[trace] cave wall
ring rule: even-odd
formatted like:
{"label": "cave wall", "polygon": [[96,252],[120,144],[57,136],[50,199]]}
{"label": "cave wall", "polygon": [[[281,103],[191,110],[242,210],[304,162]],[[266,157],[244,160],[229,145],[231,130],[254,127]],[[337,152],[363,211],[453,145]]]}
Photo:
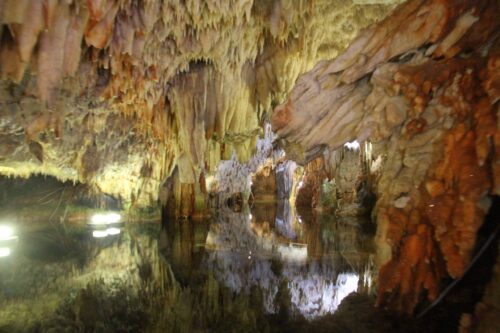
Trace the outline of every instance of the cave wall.
{"label": "cave wall", "polygon": [[[26,179],[0,177],[0,222],[5,223],[11,223],[17,226],[28,227],[32,224],[49,222],[68,223],[76,223],[90,220],[91,216],[100,211],[119,211],[123,210],[121,202],[109,195],[93,193],[87,186],[81,184],[69,182],[61,182],[50,176],[33,176]],[[129,214],[126,219],[130,221],[134,219],[133,215]],[[145,219],[147,214],[140,218]],[[135,211],[130,213],[140,213]]]}
{"label": "cave wall", "polygon": [[35,0],[8,1],[0,2],[0,174],[25,177],[37,173],[88,184],[98,190],[121,198],[132,205],[141,206],[155,204],[161,186],[177,166],[181,183],[194,185],[202,174],[208,176],[215,171],[219,160],[232,158],[234,151],[241,162],[248,160],[254,151],[258,135],[262,135],[262,126],[271,108],[285,98],[299,74],[308,70],[320,59],[334,57],[347,46],[361,28],[385,16],[399,0],[377,4],[366,4],[353,1],[291,1],[275,0],[188,1],[64,0],[39,1]]}
{"label": "cave wall", "polygon": [[[48,110],[40,100],[27,92],[35,83],[31,79],[23,85],[17,86],[5,81],[0,82],[0,104],[1,129],[0,140],[0,173],[7,176],[26,177],[35,174],[51,175],[62,181],[70,181],[88,184],[97,191],[113,195],[126,201],[144,205],[155,201],[159,185],[167,173],[166,156],[173,153],[171,147],[154,138],[141,135],[138,124],[121,114],[111,112],[101,103],[96,103],[92,98],[72,96],[75,86],[69,83],[63,93],[68,95],[59,98],[56,110]],[[153,163],[153,158],[159,162]]]}
{"label": "cave wall", "polygon": [[[324,154],[325,164],[328,178],[333,180],[333,184],[331,189],[327,188],[328,183],[323,182],[322,195],[322,202],[326,203],[330,202],[334,203],[333,207],[337,216],[361,216],[370,214],[372,206],[371,202],[372,198],[372,179],[376,173],[371,168],[373,162],[371,156],[371,143],[367,142],[361,145],[356,142],[352,147],[348,145],[333,151],[325,150]],[[334,197],[329,200],[328,196]]]}
{"label": "cave wall", "polygon": [[323,156],[316,158],[305,165],[302,175],[297,185],[295,204],[299,209],[306,209],[317,208],[319,205],[323,180],[328,177]]}
{"label": "cave wall", "polygon": [[499,194],[499,109],[499,22],[496,16],[500,9],[497,1],[450,1],[428,0],[407,2],[396,9],[387,19],[363,31],[346,50],[333,60],[320,62],[309,72],[299,77],[286,102],[274,109],[271,121],[278,138],[290,158],[305,164],[322,154],[325,148],[336,151],[346,142],[370,140],[373,144],[373,162],[382,165],[373,186],[378,198],[373,214],[377,223],[377,261],[380,268],[378,304],[411,313],[424,294],[431,301],[438,296],[442,279],[447,276],[460,278],[468,266],[475,243],[475,236],[491,204],[490,196]]}
{"label": "cave wall", "polygon": [[306,163],[304,167],[299,169],[300,173],[295,181],[295,188],[296,196],[294,203],[301,209],[307,210],[311,209],[326,212],[340,216],[360,216],[369,215],[371,211],[373,198],[372,188],[374,180],[377,176],[376,168],[371,168],[374,164],[371,153],[372,149],[371,143],[367,142],[360,145],[356,142],[351,146],[347,144],[335,150],[325,149],[320,156]]}

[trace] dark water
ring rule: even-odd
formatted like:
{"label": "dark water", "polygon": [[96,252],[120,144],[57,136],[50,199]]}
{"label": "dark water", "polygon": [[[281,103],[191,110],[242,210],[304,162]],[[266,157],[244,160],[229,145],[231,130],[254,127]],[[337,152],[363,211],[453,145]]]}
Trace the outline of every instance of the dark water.
{"label": "dark water", "polygon": [[299,216],[286,204],[276,205],[260,205],[240,212],[224,209],[211,221],[168,221],[164,223],[120,224],[97,229],[86,226],[64,226],[60,224],[47,224],[42,227],[16,230],[17,240],[1,246],[9,249],[0,260],[0,332],[139,332],[143,331],[184,332],[290,331],[292,327],[298,331],[308,331],[311,325],[333,316],[343,299],[352,292],[368,295],[371,289],[373,264],[371,236],[364,228],[366,221],[355,219],[336,220],[329,216]]}

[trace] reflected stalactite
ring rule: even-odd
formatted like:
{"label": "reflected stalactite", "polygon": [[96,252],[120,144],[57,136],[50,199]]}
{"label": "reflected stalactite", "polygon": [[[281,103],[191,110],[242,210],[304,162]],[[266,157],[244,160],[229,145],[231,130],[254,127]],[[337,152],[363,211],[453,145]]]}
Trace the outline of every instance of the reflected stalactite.
{"label": "reflected stalactite", "polygon": [[[340,222],[341,228],[336,228],[337,222],[326,218],[321,224],[309,221],[298,222],[295,214],[289,214],[268,225],[268,233],[255,232],[265,223],[247,210],[240,213],[225,208],[211,224],[186,220],[172,221],[161,229],[159,224],[127,225],[121,224],[120,232],[106,237],[94,238],[95,227],[85,229],[71,228],[56,230],[50,225],[39,231],[18,231],[19,242],[17,250],[8,258],[0,258],[0,328],[9,327],[15,332],[39,325],[45,329],[97,330],[122,328],[187,332],[197,329],[231,324],[260,330],[261,325],[271,325],[273,316],[283,315],[292,320],[303,318],[312,320],[335,312],[344,297],[356,290],[368,292],[366,281],[371,281],[370,259],[372,255],[360,242],[344,242],[356,235],[356,229]],[[235,319],[243,313],[249,314],[248,321],[228,321],[228,316]],[[286,234],[279,225],[280,221],[287,221]],[[334,246],[319,246],[314,244],[332,242]],[[288,238],[291,231],[296,235],[292,239]],[[314,230],[306,229],[307,225],[315,226]],[[254,210],[263,209],[257,205]],[[30,311],[22,310],[29,306]]]}
{"label": "reflected stalactite", "polygon": [[[280,214],[280,207],[273,228],[258,222],[248,221],[242,213],[239,218],[232,211],[222,212],[224,217],[218,220],[212,227],[206,240],[210,250],[208,254],[208,265],[215,273],[216,279],[234,291],[247,293],[256,285],[264,290],[264,309],[270,313],[277,313],[281,310],[275,304],[280,299],[280,285],[285,281],[290,298],[289,312],[303,315],[308,319],[334,312],[343,298],[353,291],[358,290],[358,282],[372,280],[364,276],[370,271],[365,269],[370,266],[369,261],[370,255],[361,253],[356,241],[352,243],[343,241],[334,248],[320,246],[323,241],[321,231],[329,230],[312,221],[298,222],[298,218],[291,212],[286,200],[283,204],[283,215]],[[351,237],[356,237],[357,229],[341,229],[338,237],[346,232],[351,232]],[[263,227],[267,228],[267,232],[257,232]],[[348,255],[347,253],[358,253],[357,257]],[[280,260],[281,264],[276,264],[276,260]]]}

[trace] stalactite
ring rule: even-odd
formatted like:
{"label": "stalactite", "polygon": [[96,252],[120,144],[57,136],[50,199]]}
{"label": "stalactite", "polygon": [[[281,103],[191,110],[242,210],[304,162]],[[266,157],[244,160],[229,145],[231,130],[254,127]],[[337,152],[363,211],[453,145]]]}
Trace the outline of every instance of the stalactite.
{"label": "stalactite", "polygon": [[370,140],[376,148],[373,156],[382,156],[383,162],[373,185],[378,197],[373,215],[377,222],[378,263],[380,267],[378,304],[411,313],[424,294],[431,300],[439,294],[441,280],[446,276],[460,277],[469,263],[477,232],[490,206],[489,195],[498,194],[498,141],[498,92],[491,83],[497,81],[498,38],[495,34],[500,24],[490,13],[499,11],[497,2],[492,0],[455,2],[429,0],[407,2],[381,23],[364,31],[343,54],[331,61],[320,62],[314,69],[299,78],[287,101],[275,109],[271,121],[285,150],[303,163],[311,160],[326,147],[332,150],[339,149],[345,142]]}
{"label": "stalactite", "polygon": [[[2,119],[8,118],[9,126],[19,126],[26,131],[26,145],[19,139],[17,156],[3,154],[0,173],[20,176],[41,173],[88,183],[101,190],[130,200],[133,193],[142,197],[134,199],[142,204],[155,203],[159,186],[171,173],[181,155],[186,153],[197,176],[203,171],[214,172],[220,159],[230,159],[234,150],[239,161],[246,162],[253,153],[260,129],[272,104],[282,100],[299,74],[310,68],[318,59],[335,56],[356,34],[358,30],[388,13],[395,5],[361,7],[349,2],[324,0],[305,5],[300,2],[256,2],[241,0],[201,2],[197,0],[166,3],[159,1],[66,1],[10,0],[0,2],[0,73],[2,92]],[[96,118],[92,114],[104,111],[134,123],[133,127],[121,125],[121,132],[109,131],[119,137],[132,132],[135,143],[114,138],[113,149],[122,149],[122,154],[99,155],[109,147],[97,149],[95,172],[85,172],[86,168],[79,165],[90,138],[80,136],[83,145],[77,145],[71,138],[81,131],[74,127],[83,111],[86,119]],[[44,146],[44,163],[32,163],[27,152],[29,144]],[[142,166],[150,163],[152,158],[155,162],[146,183],[140,181]],[[109,186],[117,174],[127,175],[127,186],[118,187]],[[87,131],[103,136],[104,128],[86,120]],[[347,31],[342,27],[355,16],[356,20]],[[0,134],[10,135],[10,130],[2,126]],[[123,162],[130,150],[136,154]],[[64,113],[60,114],[58,106],[62,102]],[[137,191],[135,183],[145,184]],[[48,142],[41,142],[39,135],[44,136]],[[336,23],[324,25],[325,20]]]}
{"label": "stalactite", "polygon": [[242,193],[248,196],[251,189],[251,175],[256,172],[260,168],[265,165],[268,160],[272,157],[274,136],[270,129],[270,125],[266,125],[265,130],[264,138],[258,140],[256,152],[247,163],[239,163],[234,153],[230,160],[222,161],[218,166],[216,175],[217,187],[217,191],[221,194],[220,199],[224,201],[228,196],[237,193]]}

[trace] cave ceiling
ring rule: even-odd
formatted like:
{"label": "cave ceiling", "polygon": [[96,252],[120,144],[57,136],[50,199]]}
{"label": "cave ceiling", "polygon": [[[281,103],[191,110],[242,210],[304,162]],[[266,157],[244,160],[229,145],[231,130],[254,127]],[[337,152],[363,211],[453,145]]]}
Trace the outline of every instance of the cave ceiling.
{"label": "cave ceiling", "polygon": [[60,179],[86,183],[98,190],[140,205],[147,205],[156,201],[159,187],[177,166],[185,176],[183,181],[190,182],[202,172],[213,172],[221,159],[229,159],[234,152],[241,161],[248,160],[272,108],[283,101],[299,75],[311,69],[319,60],[335,58],[363,28],[383,18],[402,1],[328,0],[307,1],[229,0],[144,1],[112,0],[4,0],[0,5],[0,175],[27,177],[32,174],[52,175]]}

